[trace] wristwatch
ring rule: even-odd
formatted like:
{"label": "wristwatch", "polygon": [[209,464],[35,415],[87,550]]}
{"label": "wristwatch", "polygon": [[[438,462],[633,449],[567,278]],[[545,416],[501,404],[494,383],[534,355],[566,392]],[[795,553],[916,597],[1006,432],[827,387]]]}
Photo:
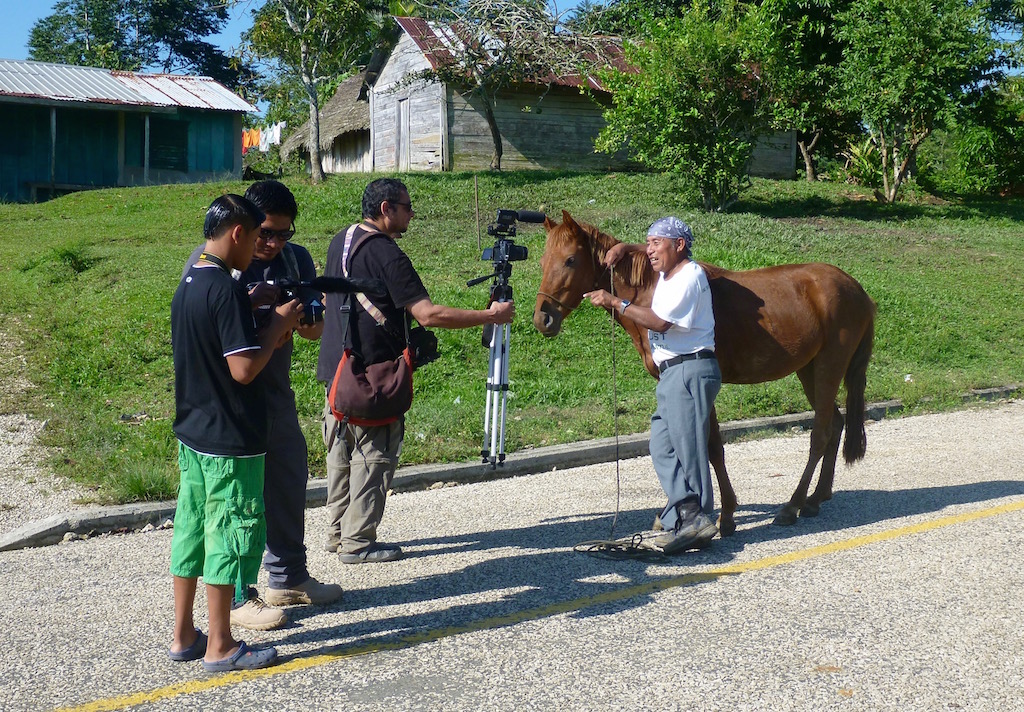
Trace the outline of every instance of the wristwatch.
{"label": "wristwatch", "polygon": [[624,299],[622,300],[621,301],[620,310],[620,314],[623,314],[628,306],[630,306],[631,302],[632,301]]}

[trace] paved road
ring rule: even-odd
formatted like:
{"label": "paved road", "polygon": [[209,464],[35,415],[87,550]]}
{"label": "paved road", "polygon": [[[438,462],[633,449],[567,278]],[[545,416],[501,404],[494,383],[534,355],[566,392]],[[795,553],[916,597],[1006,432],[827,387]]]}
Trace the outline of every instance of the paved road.
{"label": "paved road", "polygon": [[[789,497],[805,458],[807,434],[727,445],[727,456],[741,503],[737,535],[706,550],[658,562],[604,560],[572,551],[577,542],[608,536],[617,493],[615,465],[595,466],[393,496],[381,530],[385,540],[401,542],[411,556],[397,563],[345,567],[321,549],[323,509],[307,513],[313,575],[345,585],[344,602],[326,609],[293,608],[290,628],[245,636],[252,643],[275,643],[286,659],[281,666],[257,673],[206,676],[198,664],[175,664],[166,659],[171,617],[168,531],[104,537],[0,554],[0,685],[3,710],[76,709],[204,710],[215,709],[334,710],[1000,710],[1024,710],[1024,574],[1020,553],[1024,545],[1024,401],[869,424],[867,460],[838,474],[836,495],[818,517],[784,529],[769,525],[775,509]],[[648,528],[661,495],[647,457],[621,462],[619,536]]]}

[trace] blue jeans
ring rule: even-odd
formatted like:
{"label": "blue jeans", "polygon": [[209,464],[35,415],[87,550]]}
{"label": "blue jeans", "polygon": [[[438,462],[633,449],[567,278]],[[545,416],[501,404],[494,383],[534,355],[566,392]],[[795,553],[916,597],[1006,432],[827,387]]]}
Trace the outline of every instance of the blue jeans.
{"label": "blue jeans", "polygon": [[698,510],[710,515],[715,507],[708,452],[708,442],[710,414],[721,385],[721,373],[716,359],[693,359],[670,367],[662,373],[656,390],[657,408],[651,420],[650,452],[655,470],[667,498],[667,505],[659,517],[666,531],[674,529],[680,519],[680,508],[685,508],[696,514]]}

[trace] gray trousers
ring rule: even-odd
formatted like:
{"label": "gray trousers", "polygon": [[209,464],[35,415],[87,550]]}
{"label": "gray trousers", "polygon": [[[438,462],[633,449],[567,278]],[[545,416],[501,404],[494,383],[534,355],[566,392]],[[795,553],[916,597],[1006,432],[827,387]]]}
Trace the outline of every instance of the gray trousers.
{"label": "gray trousers", "polygon": [[721,386],[721,376],[717,359],[693,359],[670,367],[662,373],[656,390],[657,408],[651,420],[650,452],[655,470],[667,498],[667,504],[660,517],[665,530],[672,530],[681,521],[681,508],[685,519],[694,516],[699,510],[710,516],[714,508],[714,496],[708,454],[708,440],[711,410]]}
{"label": "gray trousers", "polygon": [[268,429],[268,447],[265,460],[264,496],[267,536],[266,552],[262,562],[269,575],[269,585],[273,588],[289,588],[306,582],[310,577],[307,568],[306,548],[304,542],[304,528],[308,474],[308,454],[306,441],[299,425],[293,396],[290,403],[281,402],[269,404]]}
{"label": "gray trousers", "polygon": [[367,548],[377,541],[377,530],[383,515],[386,497],[398,465],[404,436],[404,417],[388,425],[369,427],[339,424],[332,413],[326,403],[322,419],[324,442],[326,447],[328,534],[328,546],[338,545],[339,553],[357,553]]}

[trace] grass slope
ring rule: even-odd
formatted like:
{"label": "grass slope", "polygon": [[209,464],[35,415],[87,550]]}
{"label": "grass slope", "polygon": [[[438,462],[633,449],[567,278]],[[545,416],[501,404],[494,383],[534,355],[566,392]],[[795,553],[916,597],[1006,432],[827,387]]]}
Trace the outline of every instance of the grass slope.
{"label": "grass slope", "polygon": [[[1021,382],[1024,358],[1024,281],[1018,263],[1024,201],[937,204],[920,199],[893,206],[878,205],[854,188],[821,183],[757,181],[729,215],[699,213],[696,198],[668,176],[631,174],[510,173],[479,176],[481,223],[491,221],[497,208],[540,209],[560,218],[562,208],[622,239],[640,242],[650,221],[675,213],[693,225],[697,258],[738,270],[788,262],[827,261],[854,275],[878,304],[874,357],[868,372],[868,400],[898,398],[912,406],[926,398],[937,408],[970,388]],[[5,336],[21,341],[26,365],[3,363],[2,370],[21,369],[36,387],[23,394],[0,393],[0,409],[25,411],[48,420],[44,441],[56,449],[54,468],[94,488],[99,501],[123,501],[172,497],[176,484],[169,304],[187,255],[200,241],[204,209],[221,192],[244,192],[243,182],[82,192],[40,205],[0,205],[0,308]],[[611,330],[606,313],[584,306],[570,317],[558,339],[543,339],[529,321],[539,282],[544,236],[540,226],[521,225],[517,242],[530,248],[529,260],[515,263],[511,281],[520,306],[511,344],[511,393],[507,451],[613,434],[612,383],[616,379],[619,432],[643,432],[654,405],[653,386],[623,332]],[[403,463],[474,459],[480,448],[487,359],[478,330],[438,331],[443,358],[416,373],[416,401],[408,417]],[[471,174],[406,175],[417,215],[403,243],[435,301],[472,309],[484,306],[488,284],[467,289],[465,281],[491,271],[480,259]],[[320,268],[333,233],[357,219],[366,176],[336,176],[320,187],[290,179],[300,207],[296,241],[309,248]],[[722,421],[808,409],[795,376],[769,384],[724,387],[717,401]],[[323,448],[317,429],[323,390],[314,377],[318,345],[298,339],[292,374],[314,475],[322,474]]]}

